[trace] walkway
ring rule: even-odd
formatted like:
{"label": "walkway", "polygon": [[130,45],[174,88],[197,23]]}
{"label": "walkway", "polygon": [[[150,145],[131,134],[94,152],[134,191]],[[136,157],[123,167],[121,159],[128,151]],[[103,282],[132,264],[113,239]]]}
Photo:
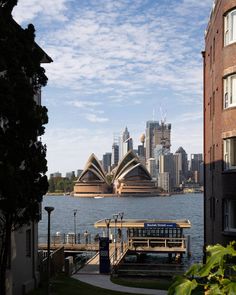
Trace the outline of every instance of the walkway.
{"label": "walkway", "polygon": [[94,274],[85,274],[79,273],[72,276],[73,278],[81,281],[88,284],[98,287],[111,290],[116,291],[127,293],[141,294],[152,295],[167,295],[167,291],[161,290],[152,289],[136,288],[123,286],[115,284],[110,281],[110,275]]}

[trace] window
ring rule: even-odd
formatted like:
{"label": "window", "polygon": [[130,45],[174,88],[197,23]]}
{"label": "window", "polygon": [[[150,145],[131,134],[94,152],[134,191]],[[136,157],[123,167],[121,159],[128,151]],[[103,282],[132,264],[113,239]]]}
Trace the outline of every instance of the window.
{"label": "window", "polygon": [[236,42],[236,10],[232,10],[234,11],[231,11],[225,16],[224,21],[224,44],[225,46],[234,42]]}
{"label": "window", "polygon": [[234,137],[230,138],[224,139],[224,145],[223,149],[224,153],[224,170],[227,170],[236,169],[236,137]]}
{"label": "window", "polygon": [[225,78],[224,79],[224,107],[225,109],[231,107],[236,106],[236,74],[228,76]]}
{"label": "window", "polygon": [[29,230],[26,230],[26,255],[27,257],[31,257],[31,229],[27,229]]}
{"label": "window", "polygon": [[227,231],[235,231],[236,233],[236,200],[231,200],[227,199],[229,200],[224,200],[224,230]]}

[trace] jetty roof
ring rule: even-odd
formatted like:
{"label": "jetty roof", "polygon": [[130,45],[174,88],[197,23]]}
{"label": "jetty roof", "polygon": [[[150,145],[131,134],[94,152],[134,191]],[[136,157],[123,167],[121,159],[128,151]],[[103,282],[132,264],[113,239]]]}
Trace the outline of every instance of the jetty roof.
{"label": "jetty roof", "polygon": [[[109,225],[110,228],[118,227],[129,228],[150,228],[150,229],[163,227],[172,228],[191,228],[191,222],[188,220],[181,219],[175,220],[171,220],[163,219],[165,220],[155,219],[124,219],[121,221],[120,217],[115,224],[115,219],[111,219]],[[98,221],[94,224],[95,228],[107,228],[106,219],[103,219]]]}

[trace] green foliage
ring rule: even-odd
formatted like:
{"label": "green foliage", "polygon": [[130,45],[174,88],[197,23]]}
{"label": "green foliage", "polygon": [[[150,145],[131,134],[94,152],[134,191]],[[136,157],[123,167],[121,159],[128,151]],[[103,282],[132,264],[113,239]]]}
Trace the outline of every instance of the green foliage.
{"label": "green foliage", "polygon": [[186,272],[184,276],[176,277],[173,283],[170,287],[168,291],[168,295],[183,295],[196,294],[200,290],[206,292],[203,294],[209,295],[236,294],[236,281],[234,276],[235,272],[235,264],[232,263],[234,258],[236,256],[236,252],[235,248],[236,242],[232,242],[225,247],[219,244],[211,246],[208,246],[206,250],[207,254],[207,259],[206,264],[195,264]]}
{"label": "green foliage", "polygon": [[61,193],[72,192],[74,187],[74,180],[75,182],[76,178],[71,178],[71,179],[64,177],[51,177],[49,180],[49,187],[48,192],[51,193]]}
{"label": "green foliage", "polygon": [[106,176],[107,183],[110,185],[112,184],[113,176],[114,175],[108,174]]}

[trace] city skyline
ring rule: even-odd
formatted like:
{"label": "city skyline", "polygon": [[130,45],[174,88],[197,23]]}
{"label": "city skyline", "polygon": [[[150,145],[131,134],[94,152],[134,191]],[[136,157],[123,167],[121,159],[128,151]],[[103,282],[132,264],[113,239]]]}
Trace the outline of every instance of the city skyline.
{"label": "city skyline", "polygon": [[195,0],[171,1],[119,1],[103,1],[99,3],[95,1],[72,1],[58,0],[56,5],[52,0],[38,2],[21,0],[13,12],[14,18],[24,27],[31,22],[35,25],[37,42],[53,58],[54,63],[45,67],[49,81],[48,85],[43,91],[43,103],[49,108],[49,121],[43,141],[47,144],[48,174],[59,170],[63,173],[83,167],[92,151],[101,159],[104,152],[111,151],[113,133],[121,132],[127,125],[134,141],[134,147],[138,145],[140,136],[145,130],[145,122],[149,120],[161,120],[164,116],[172,125],[172,153],[180,146],[186,147],[187,154],[202,153],[202,61],[201,52],[204,47],[204,34],[212,4],[212,0],[201,3]]}

